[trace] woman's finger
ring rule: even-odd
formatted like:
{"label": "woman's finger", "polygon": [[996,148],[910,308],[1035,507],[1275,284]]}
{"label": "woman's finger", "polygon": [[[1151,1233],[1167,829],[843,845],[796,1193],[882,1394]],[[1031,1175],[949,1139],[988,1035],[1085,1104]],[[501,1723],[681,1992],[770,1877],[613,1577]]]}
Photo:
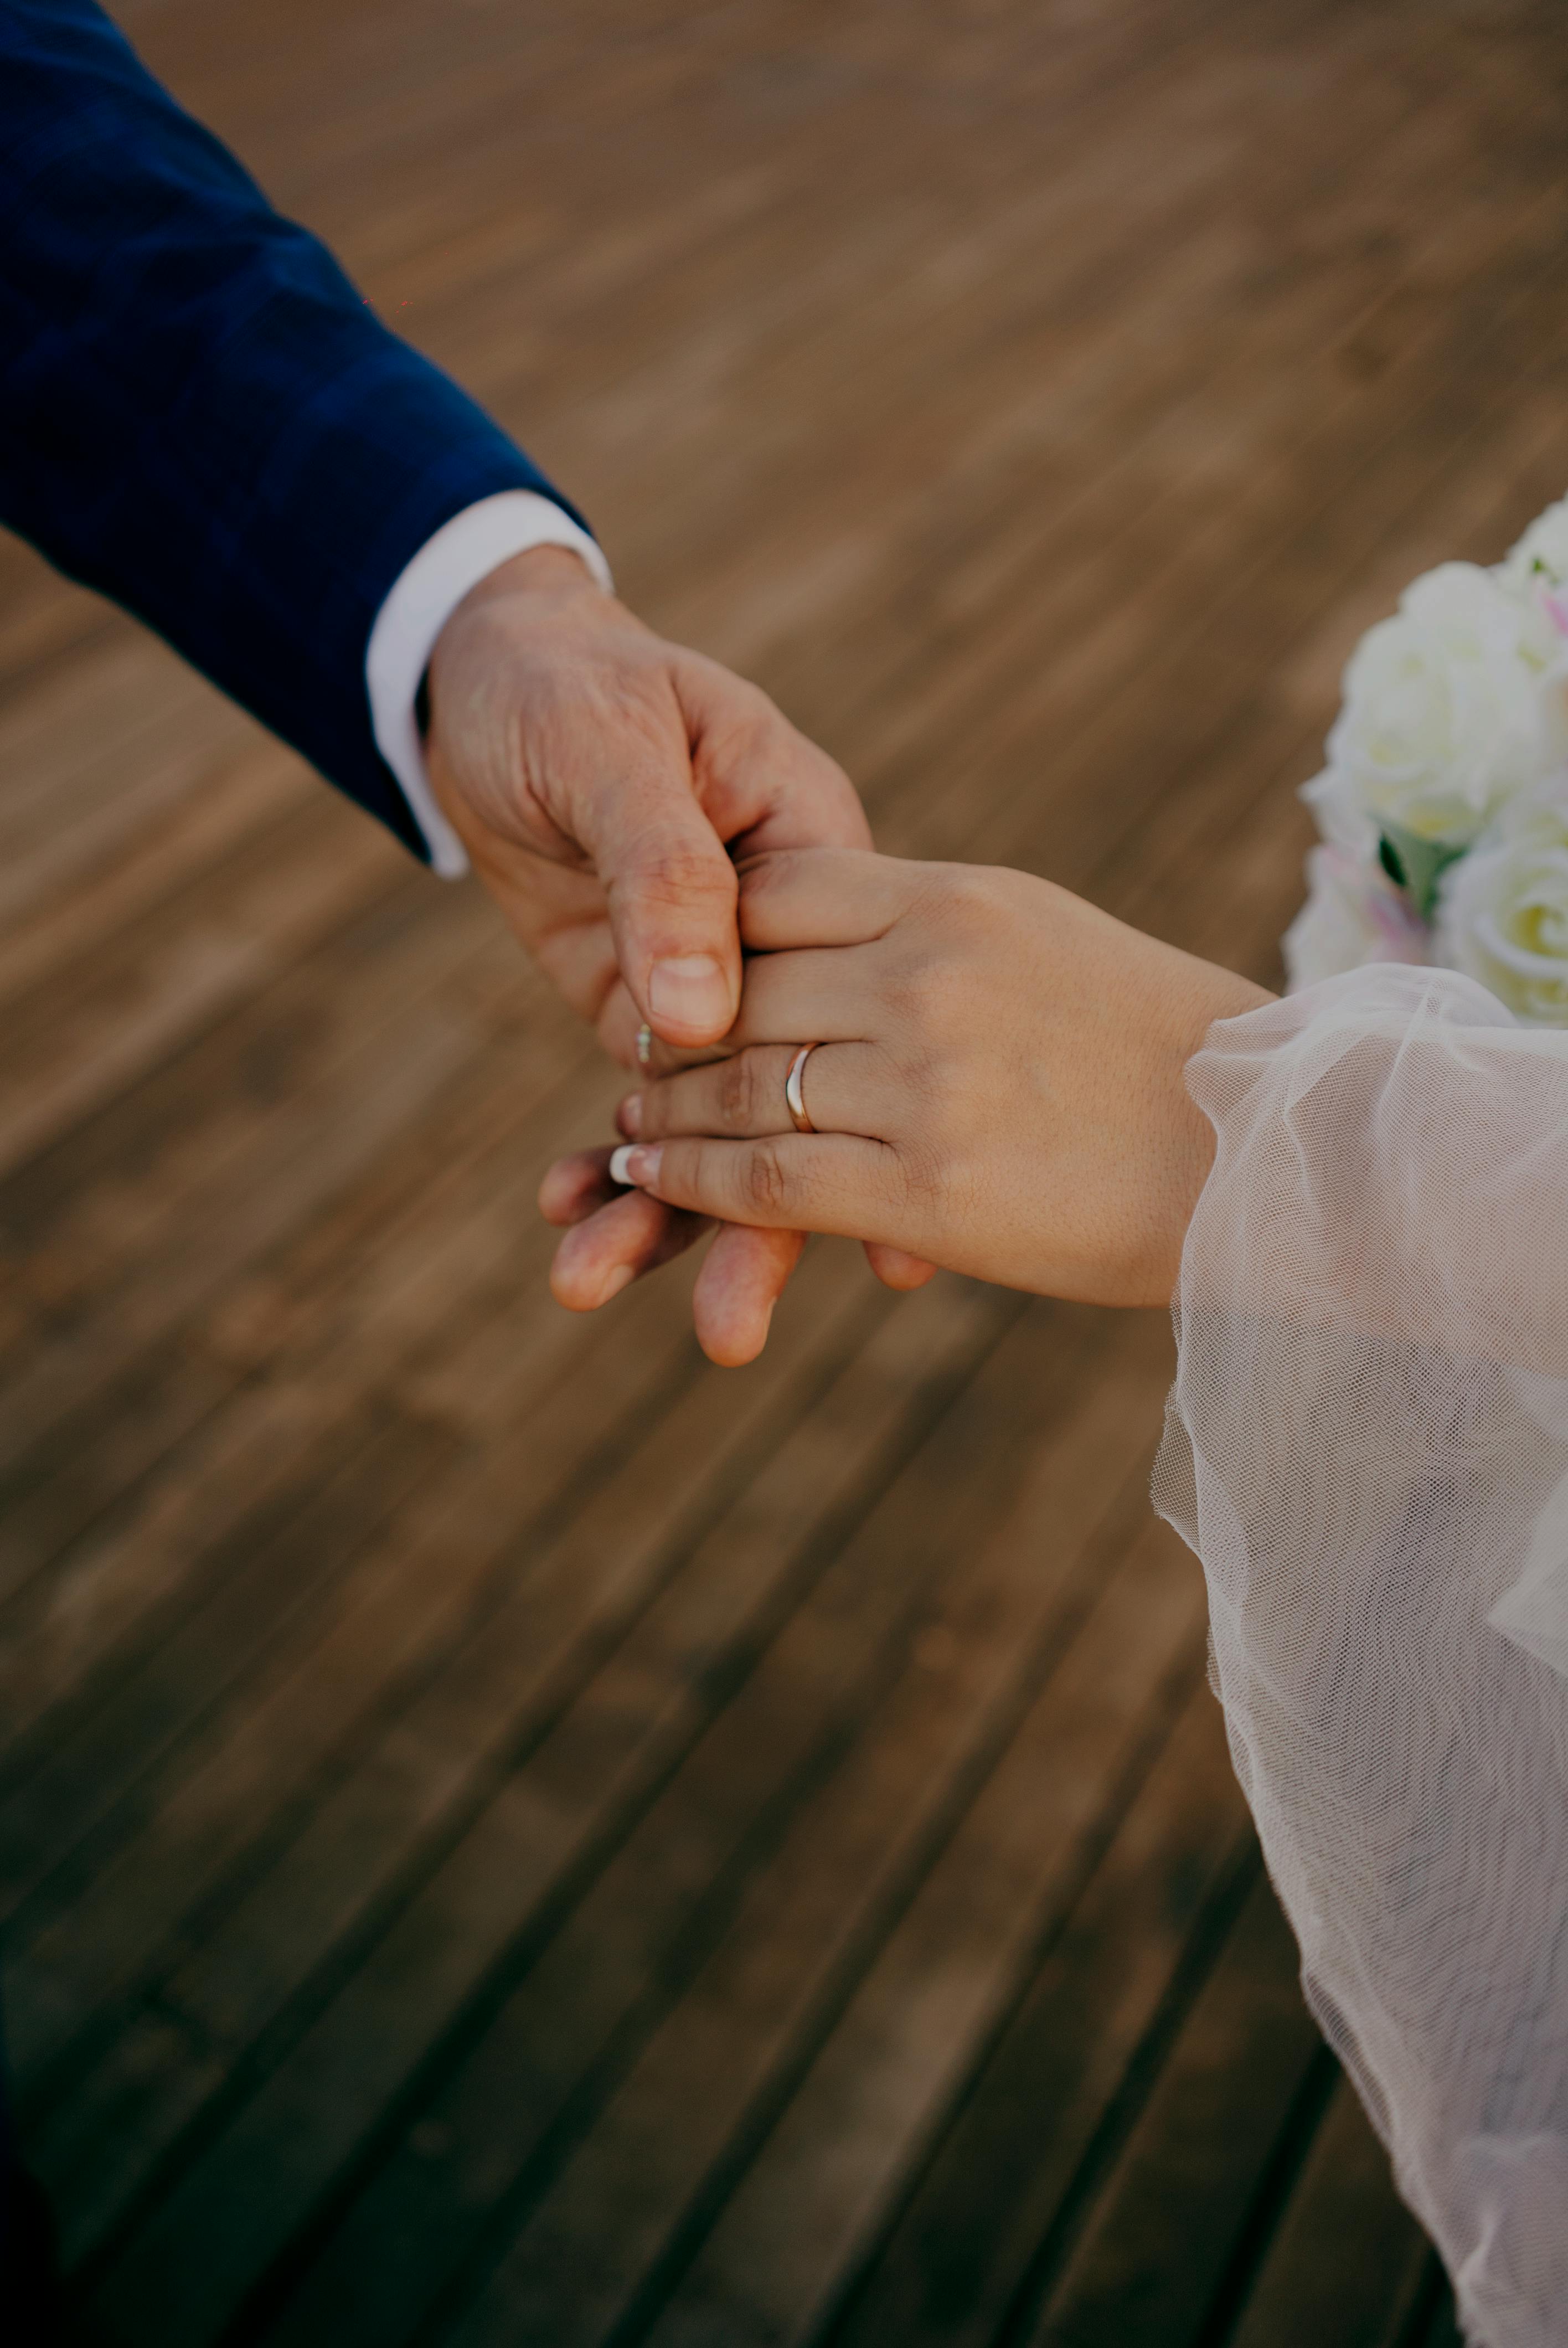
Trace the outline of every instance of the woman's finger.
{"label": "woman's finger", "polygon": [[[651,1141],[682,1134],[752,1138],[796,1130],[786,1098],[786,1081],[799,1052],[797,1044],[750,1047],[723,1061],[675,1075],[629,1097],[618,1113],[618,1124],[630,1138]],[[897,1104],[883,1097],[887,1089],[885,1064],[874,1045],[856,1044],[822,1044],[811,1051],[801,1071],[800,1088],[807,1116],[820,1132],[856,1132],[878,1138],[886,1129],[882,1115]]]}
{"label": "woman's finger", "polygon": [[753,858],[741,866],[740,922],[743,943],[754,951],[853,945],[879,938],[908,910],[921,885],[921,868],[864,850],[825,847],[778,851]]}
{"label": "woman's finger", "polygon": [[617,1164],[628,1180],[682,1210],[761,1228],[837,1232],[857,1237],[894,1236],[903,1193],[896,1151],[884,1142],[842,1133],[791,1134],[751,1140],[681,1138],[632,1147]]}
{"label": "woman's finger", "polygon": [[880,984],[886,958],[875,940],[869,943],[835,948],[782,951],[757,954],[748,959],[741,1009],[724,1044],[732,1050],[760,1044],[859,1041],[875,1032]]}
{"label": "woman's finger", "polygon": [[[615,987],[600,1025],[601,1036],[614,1057],[655,1077],[716,1059],[754,1044],[862,1039],[874,1011],[880,960],[876,950],[882,931],[875,928],[864,942],[784,948],[752,953],[747,960],[742,1004],[733,1026],[716,1047],[684,1048],[672,1045],[635,1023],[635,1007],[622,984]],[[807,864],[839,860],[878,867],[886,860],[846,851],[821,851],[790,860]]]}

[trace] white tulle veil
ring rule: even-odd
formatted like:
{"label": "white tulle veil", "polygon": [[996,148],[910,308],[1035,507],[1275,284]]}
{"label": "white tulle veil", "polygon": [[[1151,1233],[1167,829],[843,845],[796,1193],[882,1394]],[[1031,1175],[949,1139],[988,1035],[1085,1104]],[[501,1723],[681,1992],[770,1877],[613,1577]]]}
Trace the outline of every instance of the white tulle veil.
{"label": "white tulle veil", "polygon": [[1180,1363],[1156,1483],[1156,1502],[1202,1557],[1210,1591],[1214,1683],[1271,1871],[1299,1939],[1308,1999],[1387,2140],[1402,2188],[1444,2252],[1471,2336],[1492,2348],[1552,2348],[1568,2339],[1568,1035],[1524,1029],[1482,988],[1450,972],[1378,964],[1216,1027],[1188,1075],[1220,1138],[1217,1161],[1188,1236],[1176,1311]]}

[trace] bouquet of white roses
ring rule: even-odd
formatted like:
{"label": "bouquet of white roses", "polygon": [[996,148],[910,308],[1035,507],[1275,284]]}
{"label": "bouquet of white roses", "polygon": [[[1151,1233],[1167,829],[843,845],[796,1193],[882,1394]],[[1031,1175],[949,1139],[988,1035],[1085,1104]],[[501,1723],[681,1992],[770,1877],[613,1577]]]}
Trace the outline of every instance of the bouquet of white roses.
{"label": "bouquet of white roses", "polygon": [[1309,899],[1284,940],[1291,989],[1371,962],[1434,963],[1479,979],[1528,1024],[1568,1026],[1568,499],[1541,516],[1501,565],[1446,564],[1419,579],[1403,595],[1397,614],[1368,631],[1346,669],[1342,711],[1327,740],[1327,768],[1304,789],[1323,839],[1308,858]]}

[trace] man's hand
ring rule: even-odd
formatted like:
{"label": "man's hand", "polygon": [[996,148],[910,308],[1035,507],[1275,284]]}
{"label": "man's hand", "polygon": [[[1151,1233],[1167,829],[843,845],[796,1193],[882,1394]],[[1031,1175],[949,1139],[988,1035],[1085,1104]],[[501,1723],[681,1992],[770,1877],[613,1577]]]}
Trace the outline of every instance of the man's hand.
{"label": "man's hand", "polygon": [[[761,691],[704,657],[661,640],[597,584],[575,553],[540,547],[503,564],[471,592],[445,627],[431,661],[427,763],[436,798],[512,929],[618,1059],[630,1066],[642,1020],[669,1045],[699,1051],[722,1038],[738,1010],[742,978],[733,857],[774,848],[869,845],[869,830],[855,791],[837,765],[794,729]],[[556,1200],[556,1220],[577,1223],[558,1255],[552,1282],[559,1302],[587,1311],[688,1245],[709,1226],[641,1198],[615,1197],[599,1163]],[[770,1314],[801,1250],[794,1235],[728,1227],[721,1232],[700,1281],[699,1331],[717,1358],[742,1362],[761,1349]]]}
{"label": "man's hand", "polygon": [[468,594],[439,637],[430,666],[429,772],[438,800],[508,922],[572,1005],[598,1025],[608,1047],[628,1064],[640,1022],[677,1047],[710,1047],[725,1034],[739,1006],[741,965],[733,856],[793,846],[868,846],[870,835],[857,797],[838,765],[795,730],[760,690],[702,656],[661,640],[598,586],[575,553],[540,547],[501,565]]}

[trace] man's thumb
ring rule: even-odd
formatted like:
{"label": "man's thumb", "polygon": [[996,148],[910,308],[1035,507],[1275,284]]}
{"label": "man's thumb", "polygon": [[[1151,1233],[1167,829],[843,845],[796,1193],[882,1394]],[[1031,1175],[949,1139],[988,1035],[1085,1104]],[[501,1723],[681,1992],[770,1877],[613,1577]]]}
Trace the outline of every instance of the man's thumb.
{"label": "man's thumb", "polygon": [[599,848],[598,866],[607,889],[611,923],[622,976],[650,1026],[665,1042],[689,1048],[714,1044],[726,1033],[739,1010],[741,973],[735,868],[692,793],[689,776],[621,791]]}

